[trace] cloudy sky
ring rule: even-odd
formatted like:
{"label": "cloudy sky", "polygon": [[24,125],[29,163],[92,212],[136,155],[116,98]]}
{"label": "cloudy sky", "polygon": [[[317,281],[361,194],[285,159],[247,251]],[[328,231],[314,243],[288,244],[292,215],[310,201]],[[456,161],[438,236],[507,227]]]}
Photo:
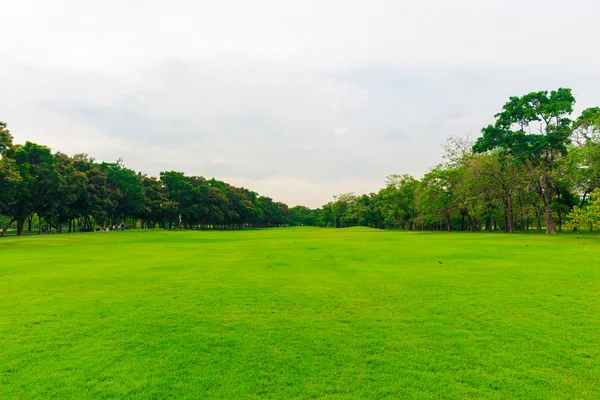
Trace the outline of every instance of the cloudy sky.
{"label": "cloudy sky", "polygon": [[378,191],[389,173],[409,173],[420,176],[441,159],[441,144],[450,135],[478,134],[509,97],[537,90],[571,87],[578,100],[577,110],[600,104],[600,3],[595,0],[549,0],[301,0],[212,0],[106,0],[0,1],[0,120],[7,121],[17,142],[34,141],[70,154],[85,151],[98,160],[124,159],[127,166],[155,175],[166,169],[222,179],[294,205],[320,206],[337,193]]}

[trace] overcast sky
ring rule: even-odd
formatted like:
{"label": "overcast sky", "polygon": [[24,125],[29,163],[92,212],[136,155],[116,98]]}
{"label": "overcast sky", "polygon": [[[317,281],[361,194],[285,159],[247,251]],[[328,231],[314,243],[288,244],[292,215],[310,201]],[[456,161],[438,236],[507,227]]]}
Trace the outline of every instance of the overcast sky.
{"label": "overcast sky", "polygon": [[320,206],[337,193],[378,191],[388,173],[410,173],[419,177],[442,159],[440,144],[450,135],[478,134],[511,95],[520,95],[531,91],[571,87],[577,99],[577,110],[600,104],[600,2],[593,0],[556,1],[552,0],[364,0],[260,0],[166,1],[144,0],[88,0],[20,1],[0,0],[0,119],[7,122],[17,142],[34,141],[69,154],[85,151],[98,160],[114,161],[121,156],[127,166],[154,175],[166,169],[218,178],[294,205]]}

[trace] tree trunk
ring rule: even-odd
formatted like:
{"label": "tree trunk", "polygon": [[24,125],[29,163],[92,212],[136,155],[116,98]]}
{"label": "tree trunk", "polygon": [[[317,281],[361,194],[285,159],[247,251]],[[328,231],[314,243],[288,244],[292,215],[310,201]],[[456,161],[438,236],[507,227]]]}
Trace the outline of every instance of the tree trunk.
{"label": "tree trunk", "polygon": [[581,198],[581,201],[579,207],[582,208],[584,206],[587,199],[587,197],[589,193],[589,191],[586,191]]}
{"label": "tree trunk", "polygon": [[508,220],[509,224],[508,229],[509,233],[514,233],[514,228],[515,222],[514,223],[515,216],[514,218],[514,213],[513,200],[511,195],[508,200]]}
{"label": "tree trunk", "polygon": [[15,222],[15,219],[11,219],[6,225],[5,224],[1,233],[0,232],[0,237],[4,237],[11,224]]}
{"label": "tree trunk", "polygon": [[25,220],[20,218],[18,219],[17,220],[17,236],[22,236],[23,234],[24,224]]}
{"label": "tree trunk", "polygon": [[545,185],[545,189],[543,193],[544,208],[545,216],[546,230],[546,234],[555,234],[555,228],[553,218],[553,214],[551,206],[552,202],[553,194],[552,186],[548,181]]}
{"label": "tree trunk", "polygon": [[549,234],[555,234],[555,228],[553,218],[553,213],[551,208],[549,205],[545,206],[545,213],[546,233]]}

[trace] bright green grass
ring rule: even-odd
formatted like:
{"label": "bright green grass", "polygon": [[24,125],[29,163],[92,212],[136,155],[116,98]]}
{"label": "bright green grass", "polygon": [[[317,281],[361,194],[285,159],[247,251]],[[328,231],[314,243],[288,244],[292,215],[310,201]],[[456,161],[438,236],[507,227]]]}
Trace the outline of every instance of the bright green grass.
{"label": "bright green grass", "polygon": [[117,232],[0,239],[0,398],[47,398],[375,398],[480,398],[505,399],[600,398],[600,240],[589,237],[532,235],[399,233],[360,229],[293,228],[231,232]]}

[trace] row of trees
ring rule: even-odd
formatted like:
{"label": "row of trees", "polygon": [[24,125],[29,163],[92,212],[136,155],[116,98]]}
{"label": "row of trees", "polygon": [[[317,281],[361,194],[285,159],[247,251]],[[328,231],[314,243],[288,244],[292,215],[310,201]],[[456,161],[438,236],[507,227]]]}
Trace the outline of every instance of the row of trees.
{"label": "row of trees", "polygon": [[586,225],[591,228],[600,221],[598,204],[600,181],[600,107],[586,109],[577,119],[571,119],[575,100],[569,88],[531,93],[521,97],[511,97],[495,117],[495,123],[482,129],[482,135],[475,142],[470,136],[450,138],[445,146],[444,160],[419,180],[409,175],[390,175],[380,192],[359,196],[344,194],[316,211],[300,205],[288,210],[287,206],[243,188],[239,188],[217,180],[185,175],[176,171],[163,172],[158,179],[126,168],[120,160],[114,163],[98,163],[84,153],[71,157],[34,143],[15,144],[4,122],[0,122],[0,213],[17,225],[17,234],[21,235],[27,223],[30,231],[33,220],[41,221],[59,231],[88,230],[117,224],[126,219],[134,226],[171,228],[175,226],[190,229],[236,229],[247,226],[262,227],[286,224],[346,227],[359,225],[383,228],[434,230],[502,230],[509,232],[534,228],[539,232],[555,233],[568,224],[570,228]]}
{"label": "row of trees", "polygon": [[355,197],[352,193],[342,195],[335,201],[315,210],[300,206],[290,209],[291,224],[327,226],[349,226],[360,225],[380,228],[466,230],[499,229],[509,232],[534,228],[539,232],[543,230],[550,234],[562,230],[567,222],[572,229],[584,224],[591,228],[600,221],[597,211],[599,191],[595,197],[590,195],[600,184],[600,108],[588,108],[576,119],[570,119],[575,101],[570,89],[560,89],[550,92],[544,91],[531,93],[521,97],[511,97],[495,118],[495,123],[482,129],[482,136],[475,141],[469,136],[450,138],[445,146],[444,162],[436,166],[419,180],[409,175],[392,175],[387,178],[386,186],[377,193]]}
{"label": "row of trees", "polygon": [[161,173],[159,178],[150,177],[125,167],[121,160],[114,163],[98,163],[84,153],[71,157],[61,153],[52,153],[49,148],[30,142],[21,145],[15,144],[6,124],[0,121],[0,215],[7,216],[10,221],[1,232],[3,236],[11,224],[16,223],[17,235],[22,235],[26,225],[32,230],[32,220],[40,221],[59,232],[86,231],[116,225],[127,219],[131,225],[143,228],[161,227],[165,228],[180,227],[188,229],[238,229],[244,227],[267,227],[289,223],[289,211],[286,205],[246,189],[233,186],[221,181],[195,176],[187,176],[180,172],[170,171]]}

